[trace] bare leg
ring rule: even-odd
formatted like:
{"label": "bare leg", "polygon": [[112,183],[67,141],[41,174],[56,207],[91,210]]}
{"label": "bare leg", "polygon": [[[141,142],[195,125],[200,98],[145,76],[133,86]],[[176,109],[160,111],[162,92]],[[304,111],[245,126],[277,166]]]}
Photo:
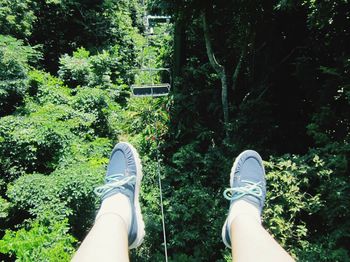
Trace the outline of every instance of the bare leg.
{"label": "bare leg", "polygon": [[125,224],[119,216],[112,214],[107,214],[101,217],[100,217],[91,230],[75,255],[72,261],[116,261],[125,262],[129,261],[128,254],[128,236],[126,230]]}
{"label": "bare leg", "polygon": [[128,228],[130,225],[130,204],[128,199],[122,194],[118,194],[108,198],[103,201],[101,208],[97,216],[94,226],[86,237],[73,258],[73,261],[102,261],[125,262],[129,261],[128,250]]}
{"label": "bare leg", "polygon": [[276,261],[277,262],[294,261],[290,256],[272,237],[261,225],[255,218],[247,214],[243,214],[235,217],[231,225],[232,253],[233,261],[238,262],[243,262],[258,261],[262,262],[267,261],[272,262]]}

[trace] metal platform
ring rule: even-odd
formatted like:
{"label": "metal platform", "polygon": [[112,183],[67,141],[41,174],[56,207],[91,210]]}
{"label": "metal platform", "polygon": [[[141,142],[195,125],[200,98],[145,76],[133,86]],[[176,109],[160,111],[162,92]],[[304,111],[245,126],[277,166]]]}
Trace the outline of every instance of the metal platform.
{"label": "metal platform", "polygon": [[160,83],[160,84],[140,85],[132,85],[131,88],[133,96],[140,97],[155,97],[166,96],[169,94],[170,90],[170,84],[168,83]]}

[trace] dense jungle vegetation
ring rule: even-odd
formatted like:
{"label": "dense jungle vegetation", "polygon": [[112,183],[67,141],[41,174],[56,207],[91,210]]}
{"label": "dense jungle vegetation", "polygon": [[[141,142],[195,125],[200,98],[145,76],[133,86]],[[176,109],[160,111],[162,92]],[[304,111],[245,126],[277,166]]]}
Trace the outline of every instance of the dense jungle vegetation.
{"label": "dense jungle vegetation", "polygon": [[[268,190],[267,201],[263,214],[263,225],[298,261],[350,261],[350,180],[349,175],[350,143],[350,6],[348,0],[278,0],[274,1],[208,0],[0,0],[0,261],[68,261],[92,225],[99,202],[92,189],[102,182],[111,149],[119,141],[130,141],[141,153],[145,173],[142,188],[142,206],[147,232],[144,244],[131,254],[131,261],[163,261],[163,243],[156,169],[156,147],[155,130],[158,130],[165,213],[170,261],[231,261],[230,252],[221,241],[221,230],[229,205],[222,195],[229,182],[229,172],[234,159],[242,150],[250,148],[258,151],[266,162]],[[132,97],[129,86],[134,80],[133,69],[140,67],[144,52],[153,55],[152,66],[172,68],[172,89],[169,97],[153,99]],[[148,14],[171,15],[171,23],[154,26],[159,35],[145,46],[143,18],[145,10]]]}

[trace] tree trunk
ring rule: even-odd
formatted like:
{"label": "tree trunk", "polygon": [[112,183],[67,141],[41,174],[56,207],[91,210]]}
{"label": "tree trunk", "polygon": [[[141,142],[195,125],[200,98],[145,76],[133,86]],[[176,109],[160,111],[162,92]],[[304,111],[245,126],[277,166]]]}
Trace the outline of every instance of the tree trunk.
{"label": "tree trunk", "polygon": [[[223,110],[225,129],[225,133],[226,131],[227,125],[229,121],[229,116],[228,93],[227,80],[226,75],[224,69],[220,76],[221,84],[222,85],[221,96]],[[227,137],[227,134],[226,135]]]}
{"label": "tree trunk", "polygon": [[227,78],[224,66],[220,65],[217,61],[214,54],[211,41],[210,38],[209,31],[206,19],[206,15],[204,11],[202,11],[201,15],[202,19],[204,36],[207,54],[210,63],[213,68],[216,72],[220,78],[221,82],[222,94],[221,98],[222,102],[223,112],[226,136],[228,136],[227,131],[227,125],[229,122],[228,90],[227,83]]}

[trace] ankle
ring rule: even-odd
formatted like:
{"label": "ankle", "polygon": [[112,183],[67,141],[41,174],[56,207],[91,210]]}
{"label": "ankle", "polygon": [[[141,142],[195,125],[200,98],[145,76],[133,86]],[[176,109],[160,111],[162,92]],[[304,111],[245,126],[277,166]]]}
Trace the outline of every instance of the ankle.
{"label": "ankle", "polygon": [[260,224],[261,224],[261,220],[259,208],[254,205],[242,199],[235,202],[231,205],[228,217],[228,221],[229,225],[238,217],[248,217],[254,220]]}
{"label": "ankle", "polygon": [[95,221],[96,221],[103,217],[118,216],[124,223],[128,232],[130,231],[131,221],[131,207],[129,199],[124,195],[120,193],[118,193],[103,200],[100,209],[97,214],[96,217]]}
{"label": "ankle", "polygon": [[95,224],[99,223],[103,223],[107,221],[109,222],[107,223],[113,223],[122,225],[125,229],[127,233],[128,231],[128,226],[125,220],[119,213],[113,212],[105,212],[97,215],[95,220]]}

